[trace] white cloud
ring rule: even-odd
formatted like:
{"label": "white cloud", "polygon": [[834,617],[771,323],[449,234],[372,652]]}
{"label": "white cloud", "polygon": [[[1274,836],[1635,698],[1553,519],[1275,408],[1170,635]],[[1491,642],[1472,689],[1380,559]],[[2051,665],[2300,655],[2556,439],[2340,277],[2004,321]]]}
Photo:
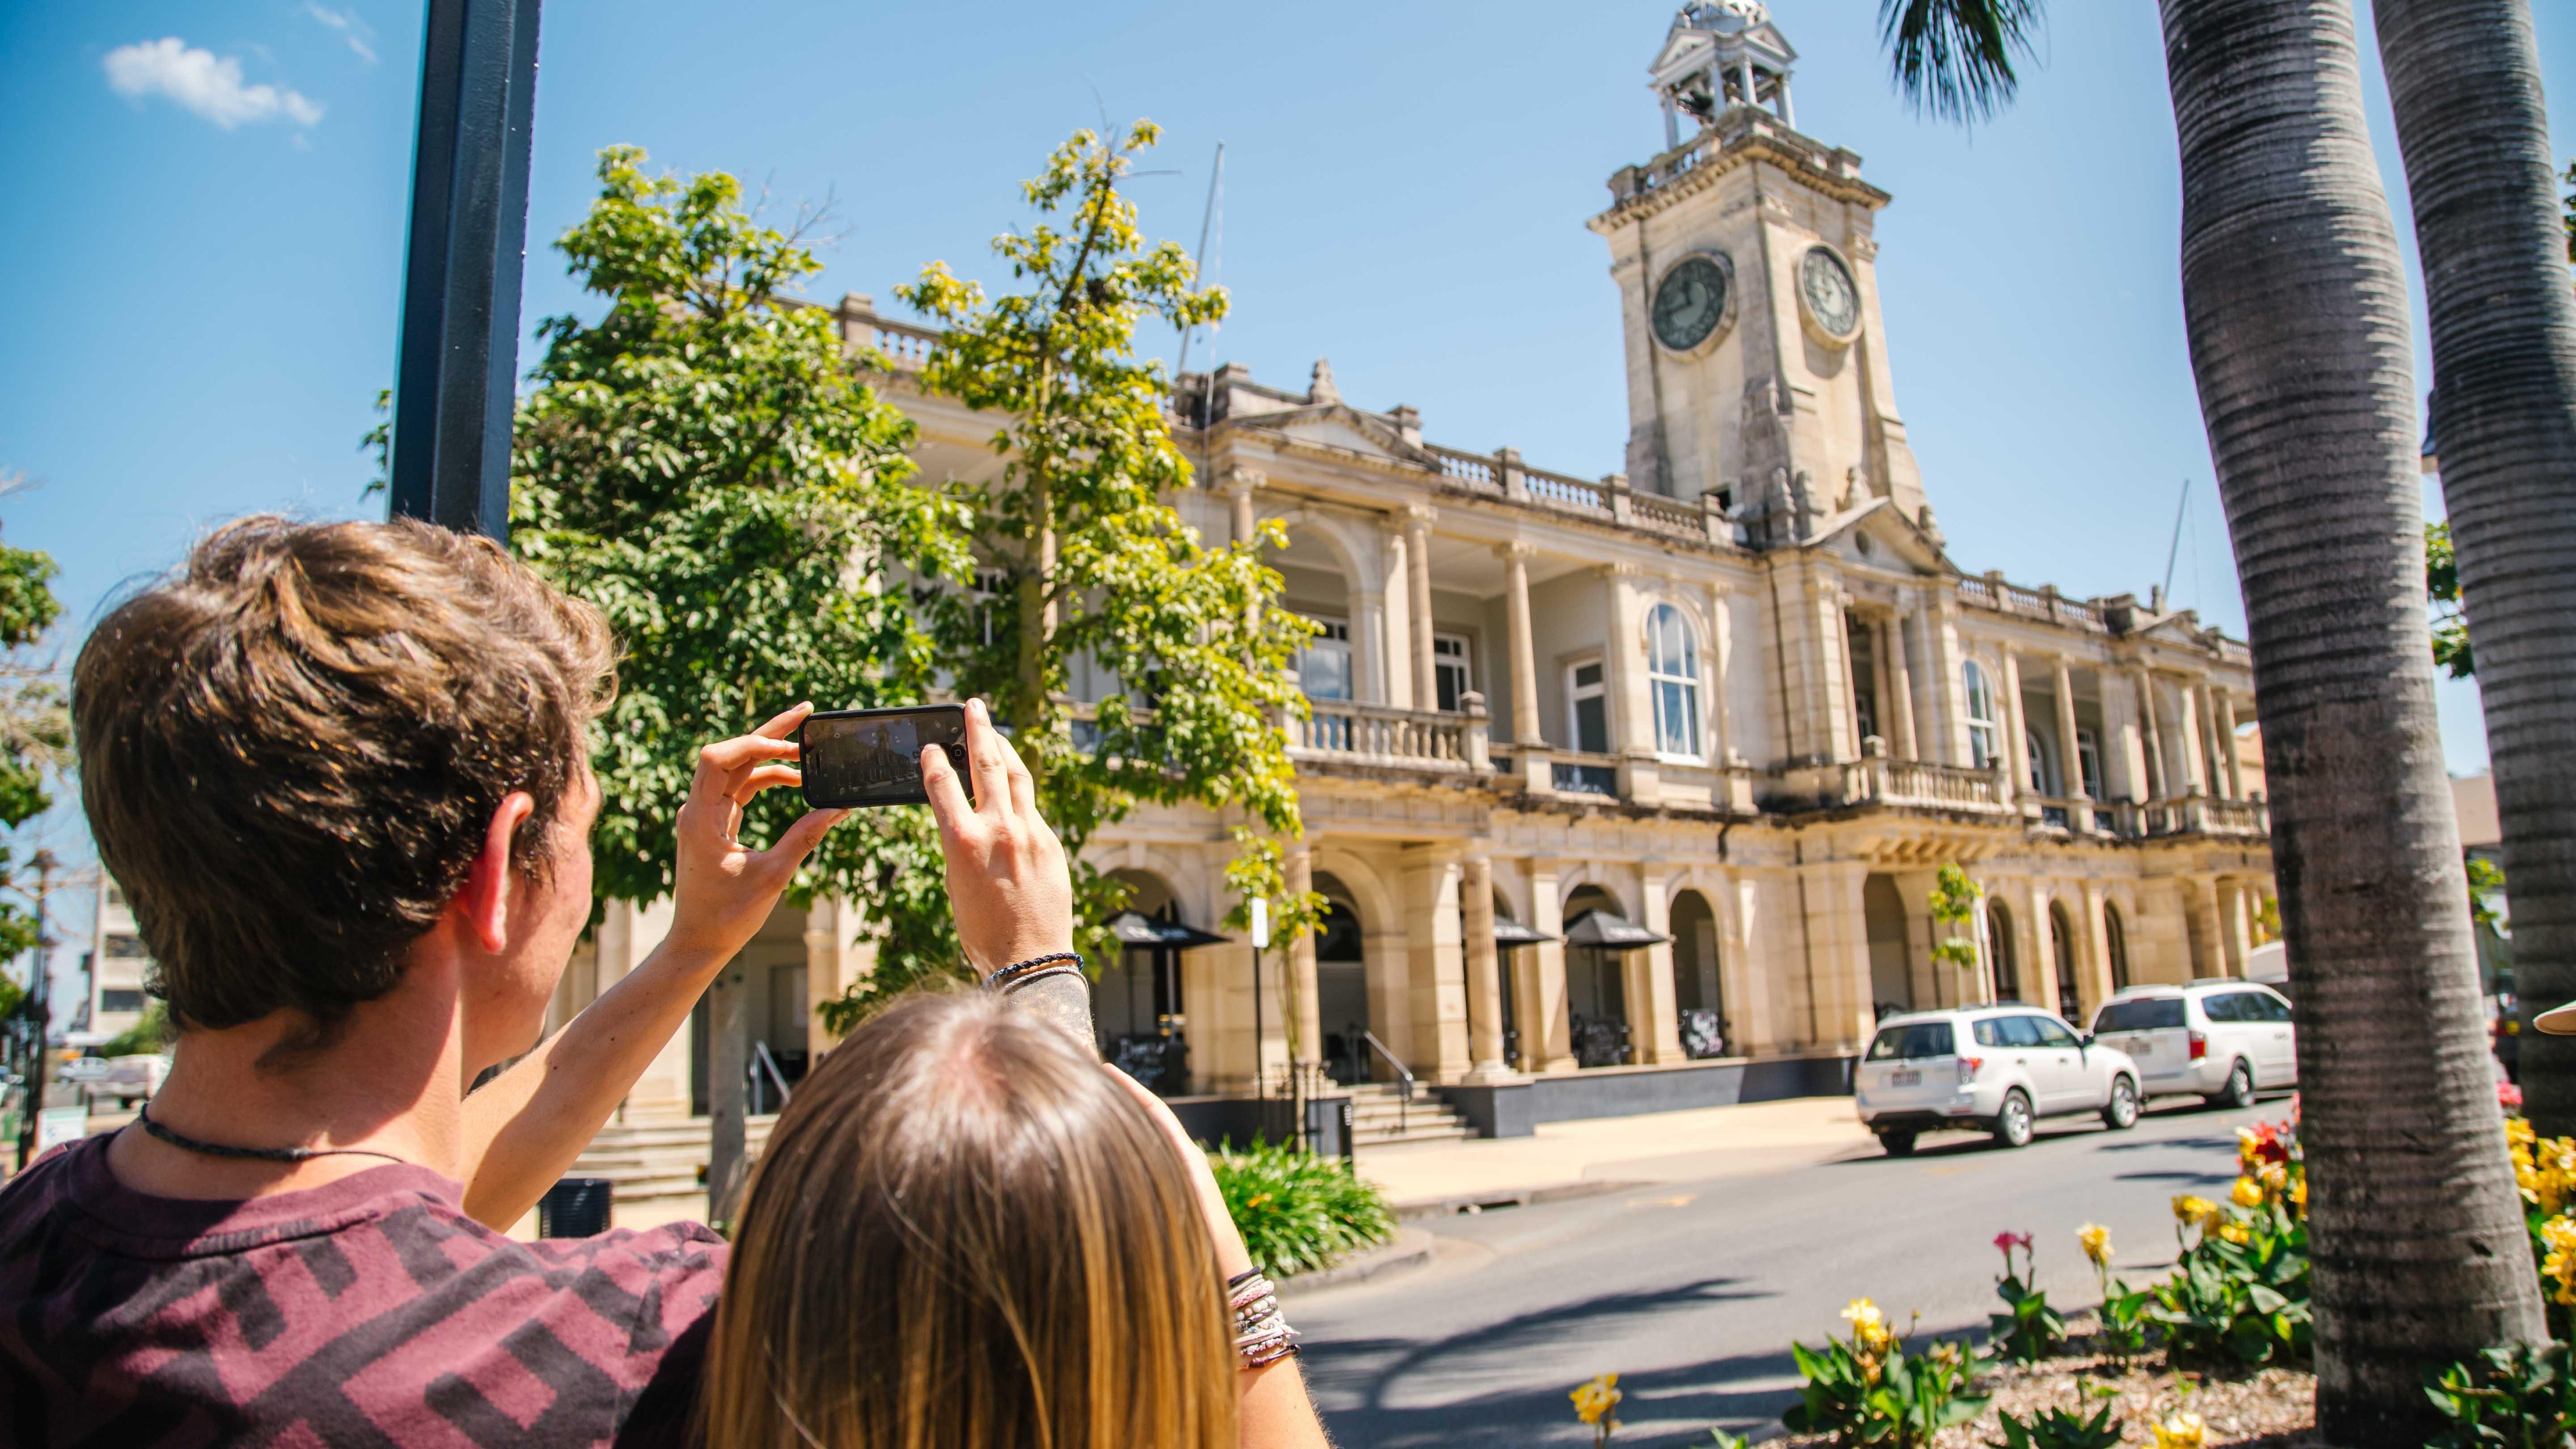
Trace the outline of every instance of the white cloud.
{"label": "white cloud", "polygon": [[304,128],[320,122],[324,107],[297,92],[266,84],[245,85],[238,60],[184,45],[178,38],[170,37],[119,47],[106,54],[104,65],[108,82],[118,94],[133,98],[159,94],[225,129],[283,117]]}
{"label": "white cloud", "polygon": [[351,50],[367,63],[374,64],[379,59],[372,43],[376,36],[372,28],[352,11],[334,9],[312,0],[306,0],[305,14],[340,35]]}

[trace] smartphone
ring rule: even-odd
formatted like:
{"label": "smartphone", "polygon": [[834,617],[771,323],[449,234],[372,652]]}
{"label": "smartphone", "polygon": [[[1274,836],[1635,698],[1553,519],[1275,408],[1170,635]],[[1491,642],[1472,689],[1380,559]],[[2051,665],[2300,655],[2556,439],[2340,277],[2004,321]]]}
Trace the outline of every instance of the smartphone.
{"label": "smartphone", "polygon": [[799,731],[802,792],[810,808],[857,808],[928,803],[920,768],[921,751],[934,745],[944,750],[971,800],[974,788],[965,743],[964,706],[952,704],[877,709],[818,712],[807,717]]}

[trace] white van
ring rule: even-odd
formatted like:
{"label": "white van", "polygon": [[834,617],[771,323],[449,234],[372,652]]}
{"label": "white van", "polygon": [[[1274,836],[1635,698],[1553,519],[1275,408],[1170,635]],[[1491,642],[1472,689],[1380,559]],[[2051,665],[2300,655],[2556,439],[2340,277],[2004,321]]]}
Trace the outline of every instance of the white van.
{"label": "white van", "polygon": [[2250,1105],[2257,1092],[2295,1087],[2298,1077],[2292,1007],[2278,991],[2256,982],[2214,978],[2177,985],[2132,986],[2117,993],[2101,1007],[2093,1021],[2093,1038],[2126,1053],[2135,1062],[2147,1095],[2197,1094],[2218,1105]]}

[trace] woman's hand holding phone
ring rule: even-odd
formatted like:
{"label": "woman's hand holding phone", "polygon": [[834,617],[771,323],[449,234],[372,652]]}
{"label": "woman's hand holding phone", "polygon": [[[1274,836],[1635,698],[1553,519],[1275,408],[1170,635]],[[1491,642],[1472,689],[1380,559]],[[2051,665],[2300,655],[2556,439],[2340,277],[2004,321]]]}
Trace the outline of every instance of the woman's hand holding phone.
{"label": "woman's hand holding phone", "polygon": [[1033,779],[1010,742],[994,728],[984,702],[975,699],[966,706],[966,752],[973,779],[973,802],[944,750],[924,748],[920,761],[924,788],[939,829],[951,904],[966,958],[982,974],[1041,955],[1071,950],[1073,926],[1069,866],[1059,840],[1036,811]]}

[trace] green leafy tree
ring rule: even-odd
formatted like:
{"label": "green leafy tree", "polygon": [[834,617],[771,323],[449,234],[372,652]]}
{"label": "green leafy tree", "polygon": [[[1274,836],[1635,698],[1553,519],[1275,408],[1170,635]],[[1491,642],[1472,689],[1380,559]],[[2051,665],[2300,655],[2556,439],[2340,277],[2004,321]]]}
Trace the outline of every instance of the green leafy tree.
{"label": "green leafy tree", "polygon": [[2506,877],[2503,869],[2494,859],[2470,854],[2464,858],[2472,920],[2477,927],[2502,933],[2505,919],[2494,902],[2506,892]]}
{"label": "green leafy tree", "polygon": [[2434,660],[2454,678],[2469,678],[2475,674],[2474,658],[2465,614],[2462,608],[2458,572],[2448,523],[2425,524],[2426,583],[2432,612],[2430,633]]}
{"label": "green leafy tree", "polygon": [[[618,697],[594,733],[594,764],[605,799],[594,837],[601,896],[647,902],[669,892],[675,823],[699,748],[804,699],[834,709],[918,702],[933,681],[931,649],[900,580],[963,573],[962,512],[944,492],[910,483],[912,427],[853,374],[828,313],[790,301],[786,290],[819,268],[798,226],[780,231],[745,210],[731,175],[648,176],[640,148],[615,146],[599,154],[599,199],[555,244],[586,289],[608,303],[595,322],[567,314],[544,322],[545,350],[516,416],[511,541],[540,574],[603,609],[622,643]],[[843,893],[915,954],[952,953],[943,910],[921,909],[922,896],[940,897],[936,846],[924,811],[866,811],[828,835],[798,878],[796,899]],[[745,838],[773,838],[805,808],[795,791],[769,791],[746,812]],[[931,940],[900,935],[933,921]]]}
{"label": "green leafy tree", "polygon": [[[1147,244],[1118,182],[1158,132],[1141,120],[1119,141],[1077,131],[1023,189],[1036,223],[995,239],[1014,289],[996,298],[935,262],[898,296],[948,329],[921,374],[921,385],[994,419],[997,467],[987,479],[957,483],[979,587],[921,592],[922,622],[957,693],[990,698],[1032,772],[1041,810],[1073,855],[1081,946],[1097,960],[1110,948],[1100,924],[1124,905],[1125,887],[1081,857],[1082,846],[1141,804],[1194,802],[1218,812],[1240,845],[1226,880],[1241,897],[1269,897],[1283,933],[1311,928],[1321,897],[1285,891],[1278,842],[1302,831],[1282,720],[1305,705],[1287,667],[1312,626],[1276,604],[1282,582],[1260,553],[1286,541],[1274,523],[1255,537],[1212,547],[1182,520],[1169,498],[1189,486],[1192,471],[1171,437],[1167,378],[1158,362],[1135,356],[1134,330],[1148,318],[1178,328],[1217,320],[1226,310],[1222,290],[1194,287],[1194,265],[1176,243]],[[851,1010],[946,961],[887,948]],[[1077,659],[1116,684],[1094,707],[1073,701],[1071,669]]]}
{"label": "green leafy tree", "polygon": [[[0,828],[13,830],[45,811],[53,803],[49,786],[70,761],[70,733],[66,702],[53,659],[40,651],[62,609],[50,586],[60,570],[48,553],[0,545],[0,727]],[[20,902],[0,900],[0,959],[14,958],[37,945],[38,927],[32,910]],[[13,845],[0,844],[0,880],[22,897],[29,893],[20,880],[32,872],[29,859]],[[14,477],[0,482],[0,491],[22,484]]]}
{"label": "green leafy tree", "polygon": [[1932,946],[1932,959],[1964,971],[1974,971],[1980,962],[1973,934],[1962,934],[1972,920],[1981,892],[1960,866],[1950,862],[1941,866],[1927,904],[1936,925],[1948,932]]}

